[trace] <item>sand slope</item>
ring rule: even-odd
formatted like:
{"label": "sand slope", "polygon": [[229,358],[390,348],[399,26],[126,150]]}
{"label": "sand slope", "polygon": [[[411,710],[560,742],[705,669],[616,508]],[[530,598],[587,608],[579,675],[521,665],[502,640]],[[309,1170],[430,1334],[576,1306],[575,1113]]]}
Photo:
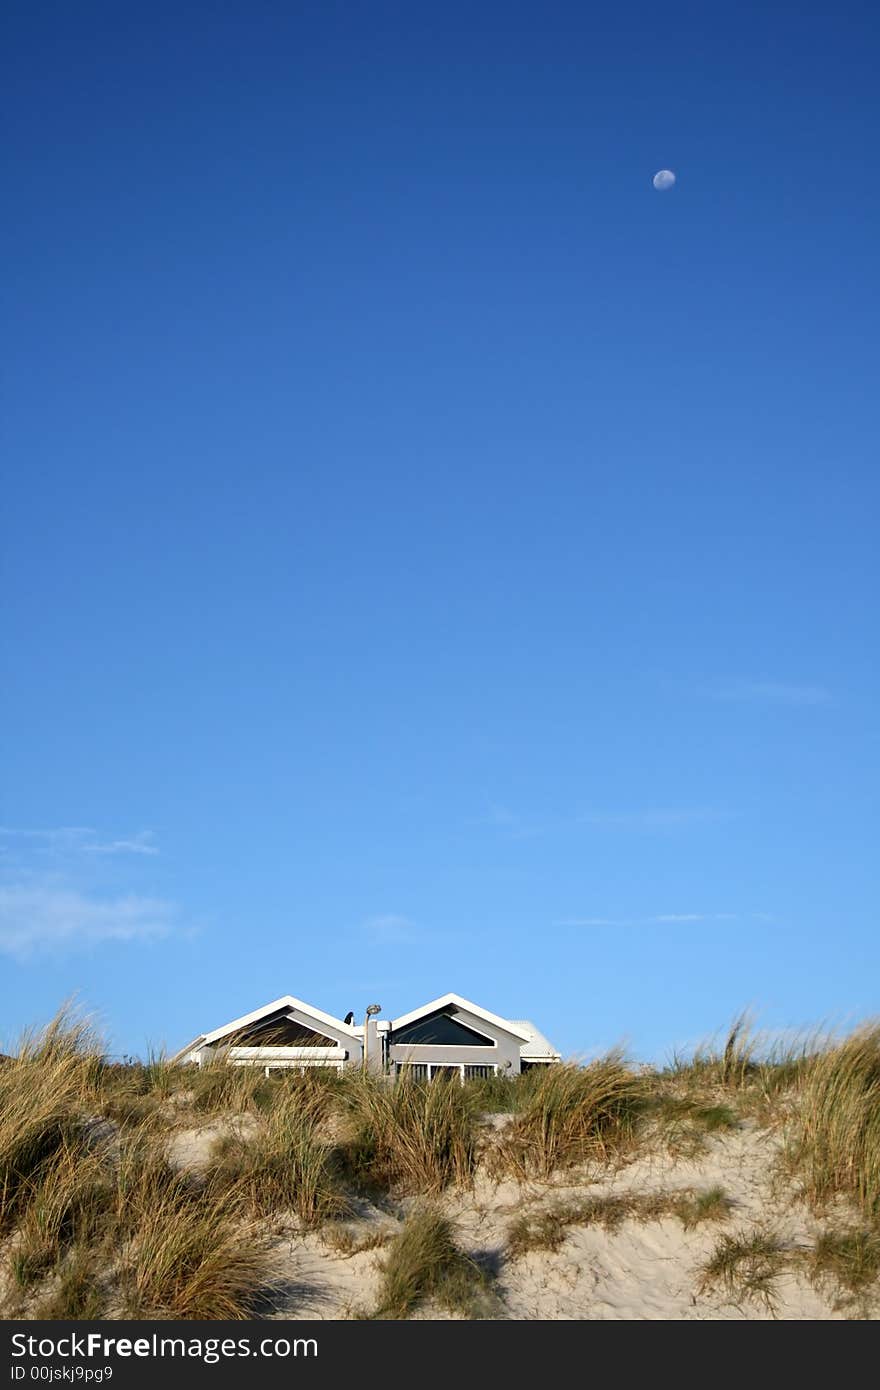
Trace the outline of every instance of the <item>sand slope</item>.
{"label": "sand slope", "polygon": [[[722,1230],[737,1232],[769,1228],[792,1249],[792,1265],[798,1265],[798,1251],[812,1243],[823,1226],[778,1176],[775,1161],[779,1140],[746,1120],[738,1130],[707,1138],[705,1152],[694,1160],[676,1160],[664,1154],[641,1158],[612,1174],[582,1171],[560,1184],[523,1186],[480,1180],[472,1193],[445,1196],[443,1206],[456,1223],[463,1247],[496,1276],[504,1316],[516,1319],[828,1319],[854,1316],[853,1307],[840,1307],[837,1291],[817,1291],[801,1268],[785,1269],[774,1282],[772,1305],[756,1297],[738,1301],[720,1289],[701,1291],[701,1272]],[[722,1186],[733,1205],[727,1218],[686,1230],[676,1216],[646,1221],[629,1219],[612,1232],[597,1226],[571,1227],[560,1249],[508,1257],[505,1246],[508,1227],[517,1216],[583,1197],[617,1193],[665,1193]],[[375,1305],[382,1249],[345,1257],[327,1248],[319,1234],[280,1240],[275,1251],[287,1287],[275,1311],[275,1317],[348,1318]],[[348,1228],[362,1239],[379,1226],[394,1229],[393,1217],[373,1209],[363,1212]],[[420,1316],[447,1317],[442,1311],[427,1308]]]}

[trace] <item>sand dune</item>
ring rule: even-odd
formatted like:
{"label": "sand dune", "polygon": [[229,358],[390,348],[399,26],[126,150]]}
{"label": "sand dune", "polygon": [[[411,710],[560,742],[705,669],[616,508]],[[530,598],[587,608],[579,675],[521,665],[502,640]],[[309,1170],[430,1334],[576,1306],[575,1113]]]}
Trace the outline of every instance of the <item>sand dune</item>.
{"label": "sand dune", "polygon": [[616,1052],[588,1064],[553,1067],[523,1082],[468,1086],[350,1077],[270,1079],[218,1065],[196,1073],[172,1067],[104,1067],[90,1038],[62,1021],[40,1046],[32,1045],[3,1067],[0,1137],[0,1315],[13,1318],[126,1317],[346,1319],[645,1320],[826,1319],[875,1318],[880,1304],[880,1170],[877,1163],[879,1026],[866,1026],[832,1045],[760,1055],[738,1020],[723,1047],[662,1071],[634,1066]]}
{"label": "sand dune", "polygon": [[[835,1292],[817,1290],[798,1263],[827,1223],[814,1217],[775,1171],[779,1137],[745,1120],[739,1130],[707,1138],[705,1152],[695,1160],[677,1160],[662,1153],[640,1158],[611,1174],[583,1170],[553,1185],[496,1184],[480,1177],[473,1194],[446,1195],[441,1205],[455,1221],[464,1249],[495,1273],[501,1301],[499,1315],[519,1320],[589,1319],[834,1319],[854,1316]],[[538,1213],[583,1199],[616,1195],[644,1196],[711,1189],[721,1186],[732,1204],[726,1218],[686,1230],[678,1218],[628,1219],[612,1232],[595,1225],[570,1227],[560,1250],[533,1251],[511,1259],[505,1250],[511,1222],[525,1213]],[[279,1240],[275,1255],[290,1292],[277,1307],[275,1317],[348,1318],[373,1308],[378,1290],[381,1248],[345,1257],[329,1249],[319,1233]],[[720,1289],[702,1289],[702,1273],[721,1232],[747,1233],[771,1229],[791,1255],[773,1278],[771,1296],[735,1297]],[[367,1240],[378,1228],[393,1229],[394,1219],[373,1208],[348,1225],[354,1240]],[[448,1312],[427,1306],[416,1317],[449,1318]]]}

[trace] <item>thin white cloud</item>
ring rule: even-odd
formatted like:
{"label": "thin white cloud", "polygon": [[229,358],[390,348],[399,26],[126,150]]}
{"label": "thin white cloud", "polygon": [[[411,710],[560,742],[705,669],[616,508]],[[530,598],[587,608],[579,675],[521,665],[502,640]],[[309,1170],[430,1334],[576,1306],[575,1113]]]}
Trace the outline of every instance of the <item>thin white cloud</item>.
{"label": "thin white cloud", "polygon": [[370,917],[363,924],[363,931],[378,944],[388,944],[412,942],[421,938],[423,934],[413,920],[405,916],[394,914],[383,914]]}
{"label": "thin white cloud", "polygon": [[0,829],[0,842],[23,853],[39,854],[44,853],[60,853],[80,850],[84,839],[98,834],[93,828],[82,826],[71,826],[48,828],[27,828],[3,826]]}
{"label": "thin white cloud", "polygon": [[492,802],[486,813],[470,823],[494,828],[508,837],[514,839],[525,839],[542,835],[554,829],[564,828],[565,821],[539,821],[529,820],[508,806]]}
{"label": "thin white cloud", "polygon": [[556,921],[553,925],[561,927],[617,927],[635,925],[634,919],[629,919],[598,917],[587,917],[585,918],[567,918]]}
{"label": "thin white cloud", "polygon": [[660,914],[650,920],[660,923],[682,923],[706,921],[725,921],[736,920],[740,914],[726,912],[716,913],[676,913]]}
{"label": "thin white cloud", "polygon": [[128,853],[143,855],[157,855],[159,851],[152,831],[144,831],[132,837],[123,839],[118,839],[102,843],[98,842],[84,844],[82,848],[84,852],[88,852],[111,855]]}
{"label": "thin white cloud", "polygon": [[618,928],[657,925],[682,925],[743,920],[747,918],[768,922],[773,920],[772,915],[767,913],[689,912],[687,913],[665,913],[625,918],[587,917],[560,919],[553,924],[560,927],[605,927]]}
{"label": "thin white cloud", "polygon": [[494,825],[504,828],[519,828],[521,821],[521,817],[507,806],[491,802],[487,814],[481,818],[482,823]]}
{"label": "thin white cloud", "polygon": [[667,831],[695,824],[706,823],[726,818],[732,813],[709,807],[693,807],[689,808],[661,807],[631,811],[605,811],[584,813],[577,819],[583,824],[604,828],[638,831]]}
{"label": "thin white cloud", "polygon": [[173,904],[164,900],[132,895],[113,898],[90,897],[75,889],[46,885],[26,885],[0,886],[0,951],[22,961],[51,952],[80,950],[104,943],[153,939],[167,935],[174,925],[176,910]]}
{"label": "thin white cloud", "polygon": [[705,693],[720,701],[767,703],[789,706],[814,706],[829,703],[832,698],[831,692],[823,686],[775,681],[757,681],[740,679],[709,687]]}
{"label": "thin white cloud", "polygon": [[104,840],[95,828],[82,826],[33,828],[0,827],[0,843],[5,842],[25,853],[50,853],[58,855],[84,853],[157,855],[159,851],[153,831],[143,830],[133,835]]}
{"label": "thin white cloud", "polygon": [[541,819],[529,819],[505,805],[491,803],[487,814],[470,823],[493,827],[509,838],[521,840],[559,832],[569,832],[583,828],[612,829],[636,832],[663,833],[693,825],[726,819],[735,813],[714,807],[663,807],[632,810],[602,810],[563,815]]}

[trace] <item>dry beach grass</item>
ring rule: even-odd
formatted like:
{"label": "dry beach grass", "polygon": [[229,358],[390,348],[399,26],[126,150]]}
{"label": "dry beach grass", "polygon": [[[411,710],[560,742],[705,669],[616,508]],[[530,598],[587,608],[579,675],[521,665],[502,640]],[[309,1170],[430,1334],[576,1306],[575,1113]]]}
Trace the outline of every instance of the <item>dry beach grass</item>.
{"label": "dry beach grass", "polygon": [[456,1084],[313,1075],[275,1078],[218,1064],[195,1073],[153,1058],[143,1065],[110,1066],[92,1029],[67,1011],[41,1032],[28,1036],[0,1069],[0,1294],[3,1316],[60,1318],[431,1317],[593,1318],[874,1317],[880,1276],[880,1026],[867,1026],[840,1040],[768,1047],[739,1019],[722,1040],[661,1070],[633,1066],[617,1052],[583,1066],[563,1065],[504,1082]]}

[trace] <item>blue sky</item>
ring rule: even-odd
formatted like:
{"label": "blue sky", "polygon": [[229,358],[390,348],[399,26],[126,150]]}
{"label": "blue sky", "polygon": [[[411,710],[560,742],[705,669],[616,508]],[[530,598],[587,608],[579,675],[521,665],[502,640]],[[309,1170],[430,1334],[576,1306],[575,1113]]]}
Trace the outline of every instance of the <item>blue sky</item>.
{"label": "blue sky", "polygon": [[[173,1045],[288,991],[338,1014],[376,1000],[390,1017],[451,989],[511,1017],[532,1016],[565,1052],[583,1054],[622,1040],[639,1056],[661,1056],[752,1005],[771,1029],[880,1011],[877,915],[877,621],[878,16],[872,6],[671,5],[302,3],[78,6],[13,4],[7,21],[3,574],[4,730],[0,851],[0,1030],[7,1041],[74,992],[100,1017],[116,1053]],[[651,175],[674,169],[676,187],[657,194]]]}

